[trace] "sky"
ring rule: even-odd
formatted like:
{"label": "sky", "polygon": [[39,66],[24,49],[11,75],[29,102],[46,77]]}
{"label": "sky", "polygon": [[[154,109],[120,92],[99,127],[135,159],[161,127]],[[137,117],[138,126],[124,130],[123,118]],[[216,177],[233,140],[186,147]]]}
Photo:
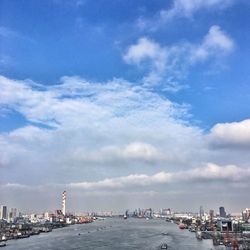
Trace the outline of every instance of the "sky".
{"label": "sky", "polygon": [[176,211],[198,211],[201,204],[207,211],[223,205],[228,212],[240,211],[249,206],[250,148],[250,46],[250,3],[246,0],[115,0],[46,0],[42,1],[20,0],[0,0],[0,203],[24,211],[51,211],[60,208],[62,191],[67,189],[67,211],[111,211],[118,212],[140,207],[157,209],[169,207]]}

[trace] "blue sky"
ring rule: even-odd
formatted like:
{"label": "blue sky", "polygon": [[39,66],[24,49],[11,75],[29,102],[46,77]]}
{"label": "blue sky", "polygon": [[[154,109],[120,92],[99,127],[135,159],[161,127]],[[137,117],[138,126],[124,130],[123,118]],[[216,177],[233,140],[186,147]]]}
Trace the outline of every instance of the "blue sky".
{"label": "blue sky", "polygon": [[[172,192],[179,192],[177,185],[182,171],[189,171],[192,180],[197,178],[195,169],[204,167],[207,172],[216,170],[219,176],[224,167],[230,174],[235,170],[240,177],[242,169],[248,168],[248,158],[245,154],[249,146],[250,66],[249,62],[250,48],[250,35],[249,31],[250,15],[250,3],[246,0],[209,0],[205,2],[200,0],[157,0],[153,1],[139,0],[96,1],[84,0],[48,0],[42,1],[16,0],[10,1],[0,0],[0,153],[0,168],[4,177],[2,181],[6,189],[27,188],[28,183],[50,186],[52,182],[72,188],[78,187],[88,190],[96,189],[105,184],[99,183],[106,178],[114,185],[122,186],[132,185],[125,177],[139,174],[148,176],[145,181],[150,183],[148,191],[158,192],[162,177],[167,183],[169,176],[155,177],[156,173],[170,173],[173,180]],[[56,177],[68,168],[68,164],[73,166],[69,174]],[[140,203],[146,205],[152,202],[148,197]],[[18,206],[14,195],[8,201]],[[65,159],[58,160],[59,155],[65,155]],[[27,177],[21,175],[22,171],[27,172]],[[156,130],[162,132],[161,136],[157,136]],[[51,176],[45,175],[50,168]],[[48,157],[48,163],[44,162],[44,157]],[[99,205],[92,202],[92,208]],[[139,183],[138,191],[135,195],[141,192]],[[44,147],[49,143],[51,149]],[[196,160],[192,156],[199,154]],[[81,156],[82,150],[87,155]],[[157,200],[159,206],[164,204]],[[173,202],[178,209],[178,203]],[[9,168],[14,169],[10,174]]]}
{"label": "blue sky", "polygon": [[32,1],[1,1],[1,24],[2,28],[9,30],[9,35],[1,35],[1,58],[7,58],[5,62],[1,64],[1,73],[12,78],[23,79],[28,78],[43,84],[55,84],[62,75],[78,75],[91,80],[104,81],[117,77],[139,82],[140,77],[144,72],[136,70],[122,61],[121,56],[129,45],[135,42],[139,37],[146,36],[166,46],[173,45],[182,41],[197,42],[203,37],[211,25],[218,25],[234,39],[236,47],[232,54],[218,62],[220,69],[214,60],[203,63],[192,68],[185,79],[180,82],[186,84],[191,87],[176,94],[163,93],[174,101],[187,103],[191,104],[194,119],[202,123],[203,127],[210,126],[217,122],[222,122],[245,119],[248,115],[249,91],[249,65],[248,61],[250,37],[247,25],[249,21],[249,4],[243,1],[236,1],[215,11],[204,8],[194,13],[188,18],[181,16],[161,25],[155,32],[149,29],[141,30],[136,27],[136,23],[139,18],[150,19],[156,18],[160,10],[170,8],[173,3],[169,1],[159,1],[153,1],[43,1],[39,3]]}

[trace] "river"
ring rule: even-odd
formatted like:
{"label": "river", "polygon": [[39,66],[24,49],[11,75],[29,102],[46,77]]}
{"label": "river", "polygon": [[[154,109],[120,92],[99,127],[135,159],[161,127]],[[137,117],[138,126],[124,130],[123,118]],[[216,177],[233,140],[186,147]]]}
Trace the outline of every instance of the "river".
{"label": "river", "polygon": [[[130,218],[126,220],[118,218],[108,218],[104,220],[98,220],[89,224],[74,225],[64,228],[56,229],[49,233],[44,233],[36,236],[32,236],[26,239],[12,240],[7,242],[6,250],[82,250],[113,250],[117,249],[121,250],[134,249],[140,249],[155,250],[160,249],[160,245],[163,243],[168,243],[168,249],[177,250],[198,250],[225,249],[223,248],[214,248],[211,240],[204,240],[200,241],[196,239],[195,234],[190,232],[187,230],[180,230],[176,224],[170,223],[160,219],[154,219],[150,220]],[[169,233],[166,235],[162,235],[162,233]]]}

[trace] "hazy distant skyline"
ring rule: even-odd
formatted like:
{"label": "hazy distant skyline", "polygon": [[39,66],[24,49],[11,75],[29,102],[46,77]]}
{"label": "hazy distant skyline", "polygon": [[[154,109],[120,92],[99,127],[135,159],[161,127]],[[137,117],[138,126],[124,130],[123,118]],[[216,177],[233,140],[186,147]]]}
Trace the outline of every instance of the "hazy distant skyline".
{"label": "hazy distant skyline", "polygon": [[130,0],[104,1],[76,0],[16,1],[0,0],[0,203],[26,210],[42,211],[55,209],[61,206],[61,193],[66,189],[68,194],[68,207],[69,211],[105,210],[122,211],[127,208],[146,207],[170,207],[176,210],[189,210],[198,211],[200,204],[207,210],[225,206],[227,211],[239,211],[249,206],[250,148],[250,84],[249,43],[250,3],[245,0],[176,0],[136,1]]}

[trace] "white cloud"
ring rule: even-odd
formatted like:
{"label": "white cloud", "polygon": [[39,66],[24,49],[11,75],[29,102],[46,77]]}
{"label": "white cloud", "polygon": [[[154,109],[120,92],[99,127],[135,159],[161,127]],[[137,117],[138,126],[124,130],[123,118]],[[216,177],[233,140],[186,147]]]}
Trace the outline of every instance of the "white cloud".
{"label": "white cloud", "polygon": [[204,42],[203,46],[208,48],[213,48],[228,52],[229,50],[229,52],[233,49],[234,45],[232,39],[225,34],[225,32],[223,32],[219,26],[212,26],[209,31],[204,40]]}
{"label": "white cloud", "polygon": [[151,84],[151,85],[162,81],[162,75],[164,75],[166,68],[166,64],[168,53],[167,49],[163,47],[162,47],[157,43],[147,38],[143,37],[144,38],[140,38],[136,44],[129,47],[126,53],[123,57],[124,61],[129,64],[133,64],[139,67],[142,67],[145,62],[149,62],[149,67],[150,73],[145,77],[144,78],[144,83],[147,84]]}
{"label": "white cloud", "polygon": [[212,56],[214,56],[226,54],[232,52],[234,48],[234,42],[224,31],[223,32],[219,26],[213,25],[215,26],[210,27],[208,34],[205,37],[202,43],[194,48],[192,53],[191,56],[191,60],[196,61],[202,60],[200,61],[205,60]]}
{"label": "white cloud", "polygon": [[233,147],[238,148],[245,147],[249,148],[250,146],[250,120],[248,119],[249,120],[244,120],[239,122],[225,123],[220,123],[215,125],[211,130],[209,137],[210,142],[212,145],[224,147]]}
{"label": "white cloud", "polygon": [[160,13],[161,19],[164,21],[171,18],[178,16],[189,17],[187,18],[192,17],[194,13],[202,9],[207,10],[221,9],[229,6],[235,1],[233,0],[205,0],[207,1],[201,0],[174,0],[172,9],[162,10]]}
{"label": "white cloud", "polygon": [[219,180],[238,181],[246,181],[249,177],[250,173],[250,169],[246,169],[240,168],[234,165],[220,166],[217,165],[212,163],[208,163],[204,168],[196,168],[186,172],[186,176],[185,178],[198,181],[208,180],[210,181],[217,180],[221,181]]}
{"label": "white cloud", "polygon": [[[159,172],[152,175],[142,174],[131,174],[127,176],[124,176],[112,178],[107,178],[99,181],[85,182],[74,182],[66,184],[58,183],[48,184],[47,187],[52,188],[59,188],[63,187],[80,189],[88,191],[89,190],[104,191],[110,189],[116,189],[125,190],[130,188],[134,188],[140,186],[145,187],[149,186],[151,190],[157,189],[155,185],[174,185],[189,185],[192,189],[195,184],[199,183],[210,182],[212,186],[214,182],[229,181],[231,182],[230,185],[234,183],[241,182],[246,182],[250,176],[250,169],[241,168],[237,166],[233,165],[220,166],[216,164],[212,163],[207,163],[205,166],[197,168],[187,170],[183,170],[172,172]],[[15,183],[5,183],[7,184],[2,184],[2,188],[11,189],[21,188],[24,189],[30,189],[33,187],[30,185],[26,185]],[[42,188],[42,185],[37,187]]]}
{"label": "white cloud", "polygon": [[112,189],[121,188],[126,188],[140,185],[145,186],[157,183],[162,183],[167,182],[170,176],[168,173],[161,172],[154,175],[150,176],[144,174],[138,175],[138,174],[121,177],[110,179],[105,179],[101,181],[95,182],[90,182],[74,183],[70,183],[69,186],[70,187],[88,189],[93,189],[114,188]]}
{"label": "white cloud", "polygon": [[[149,84],[153,85],[158,83],[162,81],[162,77],[165,73],[168,54],[169,52],[167,48],[162,47],[157,43],[149,39],[144,37],[145,38],[140,38],[136,44],[130,46],[127,51],[125,55],[123,57],[124,61],[129,64],[133,64],[139,67],[143,67],[144,66],[149,67],[149,73],[143,80],[146,85]],[[149,64],[144,65],[147,61]]]}
{"label": "white cloud", "polygon": [[147,71],[146,75],[143,79],[144,84],[147,86],[153,86],[159,84],[167,91],[175,92],[186,87],[179,84],[179,80],[186,78],[190,67],[201,62],[207,61],[209,59],[217,59],[228,54],[233,51],[235,45],[233,39],[228,35],[218,26],[215,25],[210,27],[208,32],[200,43],[194,44],[186,42],[170,46],[162,46],[154,41],[144,37],[139,39],[136,44],[130,46],[123,57],[124,61],[129,64],[135,65],[139,68],[145,68]]}
{"label": "white cloud", "polygon": [[238,1],[232,0],[177,0],[173,0],[171,5],[167,8],[159,10],[153,17],[147,18],[141,17],[137,19],[136,24],[139,30],[149,31],[154,32],[160,28],[164,28],[167,23],[174,20],[178,18],[185,18],[192,19],[198,11],[199,12],[220,11],[230,7]]}
{"label": "white cloud", "polygon": [[124,59],[127,63],[140,65],[142,61],[146,59],[150,59],[155,61],[155,67],[160,69],[163,67],[164,69],[164,63],[166,59],[166,53],[165,49],[155,42],[150,40],[147,38],[143,37],[138,40],[137,44],[133,45],[130,46],[127,52],[124,56]]}
{"label": "white cloud", "polygon": [[141,158],[148,159],[148,160],[160,157],[160,155],[157,150],[156,148],[149,144],[139,142],[135,142],[127,145],[126,146],[124,149],[123,153],[125,157],[134,158]]}
{"label": "white cloud", "polygon": [[137,142],[133,142],[129,144],[128,144],[123,147],[117,148],[113,147],[105,148],[104,151],[111,153],[113,153],[113,156],[116,155],[123,158],[128,159],[136,159],[149,160],[153,160],[159,158],[159,160],[161,160],[161,156],[157,149],[153,146],[147,143]]}
{"label": "white cloud", "polygon": [[79,148],[75,150],[73,154],[73,158],[83,162],[103,164],[103,163],[114,164],[124,165],[129,164],[133,164],[137,162],[141,162],[150,164],[159,162],[168,161],[169,157],[154,146],[148,143],[141,142],[133,142],[123,145],[117,145],[105,146],[97,150],[90,151],[86,154],[84,148]]}

